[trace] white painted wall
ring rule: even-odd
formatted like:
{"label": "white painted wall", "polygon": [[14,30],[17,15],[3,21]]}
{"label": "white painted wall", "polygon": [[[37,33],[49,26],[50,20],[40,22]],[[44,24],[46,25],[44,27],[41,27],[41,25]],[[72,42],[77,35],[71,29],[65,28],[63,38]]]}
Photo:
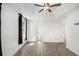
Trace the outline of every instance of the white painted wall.
{"label": "white painted wall", "polygon": [[22,45],[18,45],[18,12],[13,9],[7,5],[3,4],[2,6],[1,17],[1,35],[2,47],[3,55],[5,56],[9,56],[14,54],[24,43]]}
{"label": "white painted wall", "polygon": [[46,20],[41,21],[43,20],[36,20],[38,21],[34,20],[35,21],[31,20],[30,23],[30,27],[29,40],[33,41],[38,40],[42,40],[44,42],[64,42],[64,27],[62,23],[60,22],[62,21],[58,21]]}
{"label": "white painted wall", "polygon": [[28,41],[36,41],[36,31],[37,25],[37,21],[29,20],[29,37]]}
{"label": "white painted wall", "polygon": [[64,28],[63,24],[59,21],[46,20],[48,21],[44,21],[40,22],[39,27],[39,32],[38,33],[41,40],[45,42],[64,42]]}
{"label": "white painted wall", "polygon": [[72,51],[79,55],[79,45],[78,47],[79,43],[79,25],[74,25],[75,23],[79,23],[79,10],[78,12],[79,9],[67,16],[68,17],[64,20],[66,20],[65,23],[65,27],[66,41],[66,47]]}

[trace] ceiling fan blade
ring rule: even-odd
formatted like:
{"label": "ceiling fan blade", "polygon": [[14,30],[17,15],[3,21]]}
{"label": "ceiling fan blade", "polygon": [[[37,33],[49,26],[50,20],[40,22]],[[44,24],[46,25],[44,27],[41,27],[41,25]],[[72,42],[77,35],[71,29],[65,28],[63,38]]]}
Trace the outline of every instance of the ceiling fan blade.
{"label": "ceiling fan blade", "polygon": [[45,7],[43,5],[35,4],[34,5],[34,6]]}
{"label": "ceiling fan blade", "polygon": [[44,3],[44,7],[47,6],[49,6],[49,3]]}
{"label": "ceiling fan blade", "polygon": [[49,12],[52,12],[51,9],[48,9]]}
{"label": "ceiling fan blade", "polygon": [[41,10],[38,11],[40,12],[44,10],[45,9],[41,9]]}
{"label": "ceiling fan blade", "polygon": [[61,5],[61,3],[56,4],[50,5],[50,7],[62,6]]}

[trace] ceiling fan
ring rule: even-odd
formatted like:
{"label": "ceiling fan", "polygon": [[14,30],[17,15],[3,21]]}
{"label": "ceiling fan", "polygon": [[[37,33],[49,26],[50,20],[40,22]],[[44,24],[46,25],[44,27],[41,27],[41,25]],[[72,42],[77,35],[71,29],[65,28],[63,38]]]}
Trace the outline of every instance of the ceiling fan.
{"label": "ceiling fan", "polygon": [[34,4],[34,6],[42,7],[41,11],[40,9],[39,12],[46,11],[52,12],[51,7],[56,7],[61,6],[61,3],[54,4],[50,5],[49,3],[44,3],[44,5]]}

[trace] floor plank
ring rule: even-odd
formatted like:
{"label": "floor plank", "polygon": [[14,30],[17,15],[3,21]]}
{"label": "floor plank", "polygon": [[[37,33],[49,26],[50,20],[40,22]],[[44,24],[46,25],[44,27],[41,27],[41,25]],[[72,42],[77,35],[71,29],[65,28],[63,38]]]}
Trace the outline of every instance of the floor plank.
{"label": "floor plank", "polygon": [[77,56],[77,55],[68,49],[66,48],[65,47],[64,43],[59,43],[47,42],[44,42],[40,43],[31,43],[25,44],[19,51],[18,50],[14,56]]}

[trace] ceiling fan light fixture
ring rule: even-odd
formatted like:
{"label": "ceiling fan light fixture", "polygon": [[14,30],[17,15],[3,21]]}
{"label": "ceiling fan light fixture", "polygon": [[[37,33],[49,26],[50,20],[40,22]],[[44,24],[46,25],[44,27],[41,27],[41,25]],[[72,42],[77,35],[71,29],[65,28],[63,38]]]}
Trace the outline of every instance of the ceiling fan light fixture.
{"label": "ceiling fan light fixture", "polygon": [[51,7],[44,7],[44,11],[48,11],[50,8]]}
{"label": "ceiling fan light fixture", "polygon": [[42,7],[42,9],[38,11],[40,12],[44,11],[43,10],[47,12],[47,11],[52,12],[51,8],[54,7],[52,8],[57,7],[62,5],[59,3],[50,5],[49,3],[44,3],[44,5],[33,4],[36,6]]}

